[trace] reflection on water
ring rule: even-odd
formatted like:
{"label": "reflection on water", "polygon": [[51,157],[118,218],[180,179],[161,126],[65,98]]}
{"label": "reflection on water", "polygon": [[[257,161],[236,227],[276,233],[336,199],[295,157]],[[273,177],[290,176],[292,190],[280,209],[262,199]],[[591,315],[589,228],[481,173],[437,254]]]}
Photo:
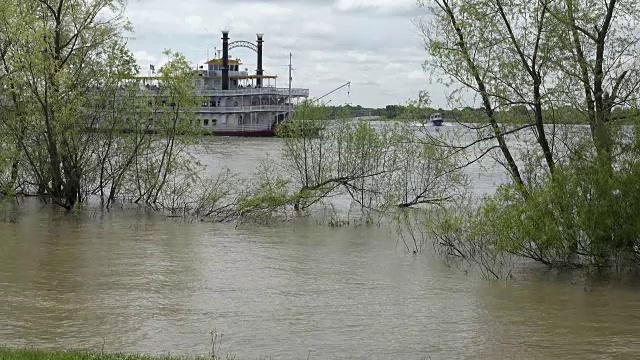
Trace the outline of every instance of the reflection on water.
{"label": "reflection on water", "polygon": [[[241,357],[306,358],[310,348],[315,359],[526,358],[635,358],[640,357],[640,295],[636,290],[619,286],[586,288],[581,281],[532,277],[506,284],[485,282],[475,275],[452,270],[430,255],[405,254],[391,231],[379,228],[331,229],[301,222],[269,227],[218,225],[196,222],[179,222],[152,215],[128,211],[69,215],[33,204],[17,222],[0,223],[0,345],[64,348],[86,348],[151,353],[207,354],[209,347],[209,332],[213,327],[224,333],[221,351],[235,353]],[[220,160],[248,172],[264,153],[276,150],[277,139],[228,140],[211,140],[210,149],[229,155]]]}

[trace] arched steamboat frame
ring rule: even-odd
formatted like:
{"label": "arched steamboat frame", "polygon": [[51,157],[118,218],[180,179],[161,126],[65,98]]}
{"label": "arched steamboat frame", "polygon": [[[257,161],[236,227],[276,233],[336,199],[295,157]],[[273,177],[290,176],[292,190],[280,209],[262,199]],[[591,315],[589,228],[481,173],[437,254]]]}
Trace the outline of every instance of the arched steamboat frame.
{"label": "arched steamboat frame", "polygon": [[[228,32],[223,32],[223,57],[228,55],[228,51],[232,49],[239,48],[246,48],[251,50],[257,53],[257,65],[256,74],[259,78],[257,79],[257,83],[258,87],[262,87],[262,80],[260,77],[264,75],[263,62],[263,46],[264,42],[263,37],[265,36],[261,33],[256,34],[257,36],[257,42],[253,43],[248,41],[241,40],[228,43],[224,42],[228,40]],[[227,67],[226,63],[223,68],[223,73]],[[225,63],[228,59],[224,59]]]}
{"label": "arched steamboat frame", "polygon": [[231,42],[229,45],[229,50],[231,50],[237,48],[246,48],[252,50],[257,53],[258,53],[258,46],[255,44],[251,42],[247,41],[234,41],[236,42]]}

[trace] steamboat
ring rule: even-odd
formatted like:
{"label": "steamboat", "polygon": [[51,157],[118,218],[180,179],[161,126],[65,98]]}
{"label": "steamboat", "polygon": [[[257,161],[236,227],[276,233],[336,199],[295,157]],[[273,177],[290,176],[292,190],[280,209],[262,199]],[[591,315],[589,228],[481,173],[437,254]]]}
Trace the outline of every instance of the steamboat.
{"label": "steamboat", "polygon": [[[204,64],[196,66],[196,95],[204,100],[197,110],[198,125],[207,133],[224,136],[274,136],[278,127],[291,117],[295,106],[309,97],[309,89],[291,87],[291,62],[289,66],[289,78],[287,87],[278,87],[278,76],[265,74],[263,66],[263,56],[264,38],[263,34],[257,34],[256,42],[242,41],[230,42],[229,31],[224,30],[222,34],[222,49]],[[257,68],[254,74],[250,74],[247,68],[242,69],[243,62],[238,58],[233,58],[229,52],[237,48],[247,48],[257,53]],[[138,78],[147,90],[159,89],[156,78],[152,76]]]}

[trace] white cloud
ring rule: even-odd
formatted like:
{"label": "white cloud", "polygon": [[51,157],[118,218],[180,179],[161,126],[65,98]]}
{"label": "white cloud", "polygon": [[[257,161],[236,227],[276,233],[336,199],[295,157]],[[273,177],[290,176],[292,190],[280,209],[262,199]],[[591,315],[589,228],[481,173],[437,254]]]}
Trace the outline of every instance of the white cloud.
{"label": "white cloud", "polygon": [[202,16],[196,15],[186,16],[185,21],[186,23],[189,28],[190,32],[197,33],[201,31],[204,27],[204,19]]}
{"label": "white cloud", "polygon": [[134,51],[133,54],[138,63],[141,67],[143,71],[147,70],[151,64],[160,66],[161,65],[158,61],[158,58],[155,56],[150,54],[146,51],[142,50],[143,51]]}
{"label": "white cloud", "polygon": [[313,21],[304,24],[302,28],[302,32],[306,35],[323,36],[321,35],[328,36],[333,36],[337,34],[337,30],[335,25],[325,22],[317,21]]}
{"label": "white cloud", "polygon": [[336,5],[335,5],[338,10],[348,12],[367,11],[371,11],[382,15],[403,14],[416,8],[416,4],[415,0],[338,0]]}

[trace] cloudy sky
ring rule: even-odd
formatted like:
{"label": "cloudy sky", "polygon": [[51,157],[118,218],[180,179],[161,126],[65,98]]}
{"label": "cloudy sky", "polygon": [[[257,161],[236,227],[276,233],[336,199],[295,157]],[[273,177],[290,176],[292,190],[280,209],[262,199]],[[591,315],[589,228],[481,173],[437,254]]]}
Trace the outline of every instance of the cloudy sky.
{"label": "cloudy sky", "polygon": [[[421,39],[412,21],[424,11],[417,8],[415,0],[148,0],[130,0],[126,13],[136,31],[129,43],[141,66],[148,69],[150,63],[158,66],[163,63],[162,51],[166,48],[184,53],[194,64],[204,62],[208,50],[211,57],[215,47],[221,49],[221,29],[230,29],[231,41],[242,40],[255,41],[256,33],[265,33],[264,66],[267,73],[278,75],[278,86],[287,87],[288,54],[293,52],[293,87],[309,88],[312,98],[323,95],[348,81],[352,82],[350,94],[344,89],[324,99],[331,100],[331,105],[352,104],[373,107],[405,103],[408,99],[417,97],[418,91],[429,87],[429,76],[420,68],[426,56]],[[233,49],[231,55],[242,59],[246,67],[254,73],[256,66],[255,53],[247,49]],[[444,94],[432,88],[430,92],[434,105],[445,107]]]}

